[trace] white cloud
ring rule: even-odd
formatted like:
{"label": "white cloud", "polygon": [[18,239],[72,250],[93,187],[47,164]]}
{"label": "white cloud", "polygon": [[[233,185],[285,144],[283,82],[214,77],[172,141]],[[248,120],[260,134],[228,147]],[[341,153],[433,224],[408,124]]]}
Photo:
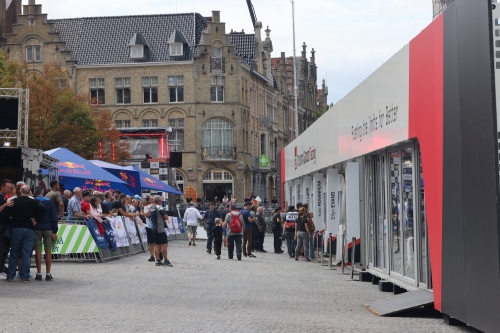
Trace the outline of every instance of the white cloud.
{"label": "white cloud", "polygon": [[[316,60],[318,67],[319,83],[328,76],[330,102],[335,102],[345,95],[407,43],[432,21],[432,2],[428,0],[415,0],[411,1],[389,0],[296,0],[297,55],[300,55],[302,42],[308,44],[308,58],[313,47],[317,51]],[[246,2],[242,0],[183,0],[110,0],[106,1],[98,0],[77,1],[73,0],[36,0],[43,5],[43,11],[48,14],[49,19],[54,18],[148,14],[198,12],[208,17],[212,10],[221,10],[221,21],[226,22],[227,33],[231,30],[252,32],[252,25]],[[257,18],[272,30],[271,35],[274,48],[273,56],[278,57],[283,50],[288,56],[292,55],[292,12],[290,0],[253,0]]]}

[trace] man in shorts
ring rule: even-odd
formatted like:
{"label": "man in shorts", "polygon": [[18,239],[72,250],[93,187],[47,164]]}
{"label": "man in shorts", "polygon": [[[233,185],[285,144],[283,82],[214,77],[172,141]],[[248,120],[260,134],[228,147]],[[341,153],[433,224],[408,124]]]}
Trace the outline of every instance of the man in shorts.
{"label": "man in shorts", "polygon": [[39,201],[45,208],[46,212],[42,220],[38,221],[34,227],[35,239],[34,246],[37,271],[35,279],[37,281],[42,281],[41,267],[41,263],[42,243],[45,251],[46,271],[46,281],[52,281],[53,279],[51,274],[52,254],[52,249],[57,241],[58,223],[58,215],[55,207],[51,199],[42,196],[44,190],[42,186],[35,186],[34,193],[35,199]]}
{"label": "man in shorts", "polygon": [[[155,247],[156,266],[173,266],[170,262],[168,258],[167,250],[168,246],[168,240],[165,228],[165,221],[169,218],[164,208],[161,207],[162,199],[160,196],[155,196],[153,200],[154,204],[150,207],[149,216],[153,224],[153,232]],[[160,252],[163,254],[164,262],[162,263],[160,256]]]}
{"label": "man in shorts", "polygon": [[153,204],[153,198],[149,196],[146,197],[146,201],[147,205],[144,208],[144,213],[146,216],[146,224],[147,240],[150,252],[150,258],[147,260],[151,262],[155,261],[155,245],[153,232],[152,227],[153,229],[153,224],[151,219],[148,214]]}
{"label": "man in shorts", "polygon": [[184,222],[187,226],[189,242],[189,246],[194,245],[192,246],[196,246],[196,234],[198,223],[198,218],[199,220],[203,219],[203,218],[199,212],[195,207],[196,204],[192,201],[189,208],[185,210],[184,217]]}

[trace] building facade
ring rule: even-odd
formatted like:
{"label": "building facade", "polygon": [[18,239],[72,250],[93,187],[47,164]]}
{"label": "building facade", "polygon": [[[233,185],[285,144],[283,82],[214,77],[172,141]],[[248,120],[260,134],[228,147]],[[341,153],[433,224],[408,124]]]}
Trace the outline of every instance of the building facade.
{"label": "building facade", "polygon": [[[13,60],[24,61],[34,71],[42,71],[45,64],[56,63],[67,70],[76,91],[81,94],[88,94],[91,102],[111,112],[117,129],[136,129],[164,128],[169,132],[168,139],[171,151],[182,152],[183,164],[175,172],[175,180],[181,189],[194,188],[200,198],[203,194],[209,201],[233,194],[240,202],[251,192],[269,200],[279,197],[276,165],[279,151],[296,137],[294,106],[293,67],[273,68],[271,30],[262,31],[262,22],[256,22],[254,33],[227,31],[225,22],[221,22],[219,11],[213,11],[211,17],[204,17],[197,13],[83,18],[50,20],[42,11],[42,5],[30,0],[20,15],[20,2],[0,0],[2,17],[12,17],[2,25],[3,39],[1,47]],[[314,51],[310,63],[306,59],[305,46],[300,60],[299,91],[299,115],[302,131],[309,125],[310,111],[319,106]],[[158,138],[145,135],[129,136],[133,164],[142,161],[147,153],[154,158],[160,157],[162,144]]]}

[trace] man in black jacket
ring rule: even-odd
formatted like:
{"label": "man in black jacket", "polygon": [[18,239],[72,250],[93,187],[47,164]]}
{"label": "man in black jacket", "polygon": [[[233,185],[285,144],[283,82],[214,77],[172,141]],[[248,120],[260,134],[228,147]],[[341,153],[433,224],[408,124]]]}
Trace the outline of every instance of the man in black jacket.
{"label": "man in black jacket", "polygon": [[37,222],[43,219],[46,212],[45,207],[38,201],[29,197],[31,189],[27,186],[22,186],[20,190],[20,197],[13,200],[13,206],[6,209],[6,216],[11,217],[10,226],[11,248],[7,276],[6,280],[11,283],[15,276],[18,258],[21,258],[20,275],[22,282],[29,282],[30,264],[30,258],[33,248],[35,235],[33,229]]}

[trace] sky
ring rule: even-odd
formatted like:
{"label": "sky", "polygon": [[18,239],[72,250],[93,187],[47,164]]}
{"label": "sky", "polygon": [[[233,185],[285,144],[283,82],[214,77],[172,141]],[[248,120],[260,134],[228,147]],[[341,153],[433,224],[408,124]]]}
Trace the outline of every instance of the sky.
{"label": "sky", "polygon": [[[316,52],[316,61],[318,68],[318,86],[321,87],[321,79],[327,79],[329,94],[329,103],[335,103],[360,83],[427,26],[432,21],[432,0],[295,0],[296,52],[300,56],[303,42],[307,44],[308,58],[313,47]],[[197,12],[209,17],[212,10],[221,10],[221,22],[226,22],[226,32],[243,30],[248,33],[254,31],[246,0],[115,0],[36,0],[36,3],[43,5],[43,12],[48,14],[48,19],[99,16],[109,16]],[[290,0],[252,0],[258,20],[263,22],[264,29],[269,26],[274,49],[273,57],[279,57],[281,52],[285,52],[287,57],[293,55],[292,7]],[[263,30],[262,37],[266,38]],[[27,4],[27,0],[22,1]]]}

